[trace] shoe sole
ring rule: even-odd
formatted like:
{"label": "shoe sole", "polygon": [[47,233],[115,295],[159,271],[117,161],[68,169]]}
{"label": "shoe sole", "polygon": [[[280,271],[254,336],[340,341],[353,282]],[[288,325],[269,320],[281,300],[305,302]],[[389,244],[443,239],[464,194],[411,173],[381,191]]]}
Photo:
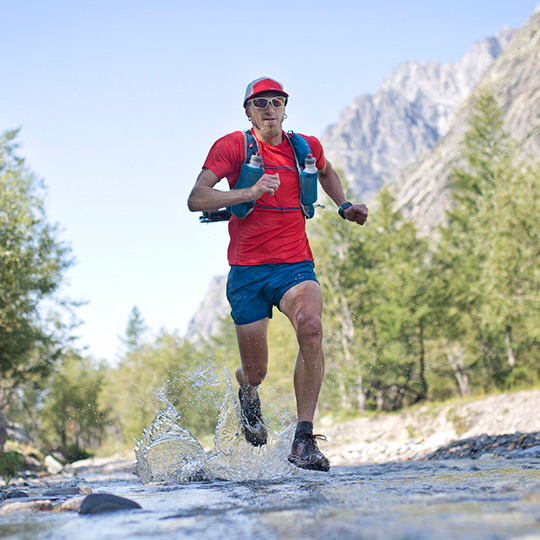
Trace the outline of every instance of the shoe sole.
{"label": "shoe sole", "polygon": [[247,442],[253,446],[258,447],[263,446],[267,444],[267,433],[265,429],[263,433],[258,434],[252,430],[251,426],[242,423],[242,430],[245,438]]}
{"label": "shoe sole", "polygon": [[288,461],[293,464],[299,468],[323,472],[328,472],[330,468],[330,465],[325,463],[316,463],[304,462],[298,458],[294,456],[289,456]]}

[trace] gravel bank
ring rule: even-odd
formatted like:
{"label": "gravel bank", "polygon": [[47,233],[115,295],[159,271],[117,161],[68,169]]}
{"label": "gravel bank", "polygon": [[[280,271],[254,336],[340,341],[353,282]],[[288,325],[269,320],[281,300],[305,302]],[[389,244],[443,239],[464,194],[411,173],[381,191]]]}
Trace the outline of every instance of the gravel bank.
{"label": "gravel bank", "polygon": [[327,434],[328,442],[320,445],[333,464],[377,463],[416,459],[440,459],[466,457],[478,458],[485,454],[511,458],[540,457],[540,389],[515,393],[503,394],[461,403],[426,404],[420,407],[399,412],[359,418],[337,424],[327,419],[317,422],[317,431]]}

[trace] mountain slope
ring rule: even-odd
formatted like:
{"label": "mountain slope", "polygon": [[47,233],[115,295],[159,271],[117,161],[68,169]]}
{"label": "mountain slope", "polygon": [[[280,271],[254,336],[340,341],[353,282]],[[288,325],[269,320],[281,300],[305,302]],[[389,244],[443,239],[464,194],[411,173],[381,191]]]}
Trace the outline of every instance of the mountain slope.
{"label": "mountain slope", "polygon": [[434,148],[441,137],[447,133],[457,108],[470,93],[493,60],[498,57],[514,33],[512,29],[506,27],[495,36],[477,42],[460,61],[453,64],[406,62],[397,66],[382,84],[375,95],[361,95],[349,106],[344,109],[337,124],[330,126],[322,136],[325,153],[334,165],[343,169],[357,196],[365,202],[396,172],[417,156]]}
{"label": "mountain slope", "polygon": [[[478,85],[477,91],[487,90],[495,96],[503,112],[506,130],[519,142],[524,151],[533,156],[538,156],[540,148],[540,10],[537,10],[529,20],[513,37],[503,52],[488,69]],[[453,166],[463,165],[463,154],[461,142],[467,129],[472,109],[474,94],[469,97],[458,111],[450,130],[433,152],[424,155],[415,162],[402,170],[387,183],[396,196],[396,204],[401,210],[405,218],[414,220],[422,233],[427,234],[445,220],[445,210],[449,208],[450,202],[448,195],[449,179]]]}

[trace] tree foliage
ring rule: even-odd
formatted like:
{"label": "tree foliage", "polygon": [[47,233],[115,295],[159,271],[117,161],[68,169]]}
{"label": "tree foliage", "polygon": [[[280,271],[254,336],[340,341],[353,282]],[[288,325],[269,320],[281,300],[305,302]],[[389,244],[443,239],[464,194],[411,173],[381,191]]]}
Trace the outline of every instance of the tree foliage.
{"label": "tree foliage", "polygon": [[69,247],[58,239],[58,227],[48,221],[44,206],[45,187],[27,168],[23,159],[17,156],[16,131],[9,131],[0,136],[0,410],[6,406],[13,393],[26,379],[45,377],[67,341],[66,326],[61,314],[73,304],[55,297],[63,280],[65,271],[72,263]]}

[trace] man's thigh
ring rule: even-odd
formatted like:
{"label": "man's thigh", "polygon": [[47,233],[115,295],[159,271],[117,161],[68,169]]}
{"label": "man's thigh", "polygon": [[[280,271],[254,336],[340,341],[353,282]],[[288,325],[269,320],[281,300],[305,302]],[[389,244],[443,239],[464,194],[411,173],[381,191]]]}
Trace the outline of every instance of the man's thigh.
{"label": "man's thigh", "polygon": [[307,280],[300,283],[290,288],[283,296],[278,307],[291,321],[295,325],[299,314],[305,317],[313,317],[311,316],[321,317],[323,304],[320,284],[316,281]]}

